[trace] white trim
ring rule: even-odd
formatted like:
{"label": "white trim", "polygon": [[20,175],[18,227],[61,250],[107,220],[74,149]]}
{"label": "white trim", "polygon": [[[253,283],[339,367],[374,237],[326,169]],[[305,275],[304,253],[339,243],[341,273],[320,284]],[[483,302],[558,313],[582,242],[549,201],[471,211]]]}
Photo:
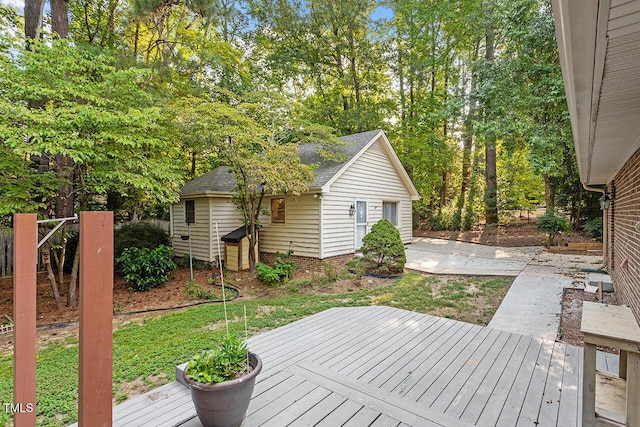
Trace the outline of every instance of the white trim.
{"label": "white trim", "polygon": [[408,191],[410,195],[411,200],[418,200],[421,198],[417,190],[413,184],[410,178],[392,147],[385,133],[381,129],[362,149],[347,162],[342,167],[329,181],[322,186],[322,192],[328,193],[332,184],[375,143],[382,137],[382,147],[385,152],[386,153],[396,172]]}
{"label": "white trim", "polygon": [[319,245],[318,243],[318,255],[320,260],[324,259],[324,242],[323,233],[324,217],[324,213],[323,198],[321,193],[318,197],[318,209],[319,213],[318,236]]}

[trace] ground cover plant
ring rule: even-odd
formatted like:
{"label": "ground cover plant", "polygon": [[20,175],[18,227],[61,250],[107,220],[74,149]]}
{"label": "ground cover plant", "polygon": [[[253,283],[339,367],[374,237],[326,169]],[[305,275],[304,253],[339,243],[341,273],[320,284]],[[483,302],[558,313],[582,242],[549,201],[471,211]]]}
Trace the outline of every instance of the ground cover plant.
{"label": "ground cover plant", "polygon": [[[244,329],[243,311],[246,305],[249,331],[252,335],[272,329],[332,307],[349,306],[385,305],[485,324],[506,292],[511,282],[510,278],[477,278],[450,276],[441,278],[430,275],[408,274],[398,281],[386,280],[378,287],[367,287],[367,280],[363,280],[363,286],[350,288],[334,293],[292,293],[285,287],[268,289],[274,296],[251,299],[244,297],[228,304],[230,332],[242,334]],[[113,392],[114,403],[119,403],[131,396],[132,391],[142,392],[175,379],[174,367],[210,346],[212,342],[221,339],[225,333],[222,304],[212,304],[161,315],[148,316],[125,324],[114,331]],[[41,425],[66,425],[77,420],[77,400],[78,342],[75,334],[43,347],[39,352],[37,374],[38,418]],[[0,401],[12,402],[12,355],[6,353],[0,357]],[[10,421],[10,414],[0,412],[0,425]]]}

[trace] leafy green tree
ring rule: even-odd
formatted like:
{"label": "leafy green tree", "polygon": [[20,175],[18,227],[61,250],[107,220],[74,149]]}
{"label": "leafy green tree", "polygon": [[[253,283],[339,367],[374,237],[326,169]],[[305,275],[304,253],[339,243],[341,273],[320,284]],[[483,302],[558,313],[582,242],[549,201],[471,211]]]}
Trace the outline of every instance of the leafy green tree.
{"label": "leafy green tree", "polygon": [[[163,133],[166,119],[157,105],[159,100],[143,89],[147,71],[135,68],[119,69],[112,58],[104,53],[84,50],[63,40],[55,40],[50,45],[34,41],[33,51],[21,50],[15,63],[7,63],[0,75],[0,83],[4,89],[1,94],[0,137],[15,154],[27,159],[31,156],[45,154],[51,159],[60,154],[73,159],[75,176],[74,189],[81,208],[86,209],[92,199],[112,191],[141,198],[150,197],[162,202],[177,200],[177,189],[182,179],[180,171],[171,160],[177,155],[171,141],[164,138]],[[46,103],[39,109],[29,108],[28,101],[45,99]]]}

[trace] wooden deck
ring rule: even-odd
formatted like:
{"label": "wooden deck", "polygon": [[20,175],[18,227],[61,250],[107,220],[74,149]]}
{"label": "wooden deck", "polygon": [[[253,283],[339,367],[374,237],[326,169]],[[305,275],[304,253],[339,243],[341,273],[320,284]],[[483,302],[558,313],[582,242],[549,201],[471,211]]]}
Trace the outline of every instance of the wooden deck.
{"label": "wooden deck", "polygon": [[[244,426],[428,426],[580,426],[581,413],[582,348],[455,321],[388,307],[333,308],[249,339],[249,348],[261,356],[265,367],[259,377]],[[195,414],[188,389],[181,384],[174,382],[114,407],[114,426],[201,426]],[[599,365],[616,364],[613,359],[600,357]]]}

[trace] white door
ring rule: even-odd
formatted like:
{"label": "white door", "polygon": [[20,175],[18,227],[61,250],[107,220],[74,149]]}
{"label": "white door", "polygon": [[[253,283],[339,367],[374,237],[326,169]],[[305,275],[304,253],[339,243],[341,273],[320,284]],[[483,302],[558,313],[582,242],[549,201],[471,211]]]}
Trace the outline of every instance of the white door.
{"label": "white door", "polygon": [[363,237],[367,234],[368,212],[368,202],[365,200],[355,200],[355,248],[358,249],[362,247]]}

